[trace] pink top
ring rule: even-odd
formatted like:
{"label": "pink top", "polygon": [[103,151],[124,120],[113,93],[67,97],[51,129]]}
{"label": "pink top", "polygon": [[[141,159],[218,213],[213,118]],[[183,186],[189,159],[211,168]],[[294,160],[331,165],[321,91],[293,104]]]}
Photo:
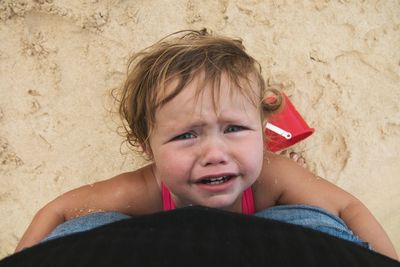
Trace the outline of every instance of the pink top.
{"label": "pink top", "polygon": [[[253,192],[251,187],[250,187],[244,191],[242,195],[242,213],[248,215],[253,215],[255,211],[253,195]],[[175,209],[175,206],[171,197],[171,195],[167,187],[163,184],[162,185],[162,190],[163,210],[167,211]]]}

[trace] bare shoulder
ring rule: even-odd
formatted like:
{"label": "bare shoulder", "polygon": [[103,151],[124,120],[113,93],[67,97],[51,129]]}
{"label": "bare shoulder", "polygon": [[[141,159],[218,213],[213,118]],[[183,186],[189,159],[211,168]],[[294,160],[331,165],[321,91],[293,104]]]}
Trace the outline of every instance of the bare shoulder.
{"label": "bare shoulder", "polygon": [[254,186],[256,209],[258,210],[281,204],[301,204],[317,206],[324,208],[336,214],[348,203],[354,199],[351,195],[328,181],[316,175],[292,160],[277,154],[267,153],[264,162],[261,174]]}
{"label": "bare shoulder", "polygon": [[112,193],[118,200],[122,202],[125,207],[123,212],[133,215],[153,213],[161,210],[162,205],[161,196],[161,190],[155,178],[151,169],[151,164],[134,171],[123,173],[103,182],[100,182],[98,186],[104,187],[108,191],[112,189]]}
{"label": "bare shoulder", "polygon": [[93,212],[102,211],[115,211],[131,215],[139,215],[153,213],[162,210],[161,191],[154,176],[151,171],[151,166],[147,166],[132,172],[123,173],[106,180],[83,186],[65,193],[47,205],[60,214],[67,220]]}
{"label": "bare shoulder", "polygon": [[273,206],[278,204],[279,200],[284,189],[284,184],[281,182],[288,176],[286,172],[287,163],[284,158],[269,152],[267,152],[264,158],[262,170],[259,177],[253,185],[254,198],[255,202],[256,210],[262,210]]}

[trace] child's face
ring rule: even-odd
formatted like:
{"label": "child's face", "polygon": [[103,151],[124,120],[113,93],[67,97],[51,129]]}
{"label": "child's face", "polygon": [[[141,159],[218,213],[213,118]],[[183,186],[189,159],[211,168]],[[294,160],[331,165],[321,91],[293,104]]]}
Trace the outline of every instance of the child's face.
{"label": "child's face", "polygon": [[[155,165],[155,172],[157,179],[165,183],[170,190],[176,206],[199,205],[230,210],[240,209],[241,193],[253,184],[260,174],[263,160],[263,129],[260,116],[260,110],[239,93],[229,94],[229,84],[224,74],[221,80],[221,91],[216,111],[213,105],[211,87],[207,85],[196,102],[195,97],[195,91],[198,83],[196,78],[178,95],[172,100],[157,110],[155,127],[150,137],[150,144]],[[170,86],[174,89],[175,81]]]}

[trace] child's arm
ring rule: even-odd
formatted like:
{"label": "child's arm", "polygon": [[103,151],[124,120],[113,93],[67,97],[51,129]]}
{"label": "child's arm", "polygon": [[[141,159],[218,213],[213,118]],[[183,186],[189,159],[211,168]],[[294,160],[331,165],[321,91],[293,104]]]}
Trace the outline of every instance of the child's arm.
{"label": "child's arm", "polygon": [[157,211],[159,199],[159,193],[157,193],[158,187],[155,180],[151,180],[146,167],[136,172],[122,174],[108,180],[102,181],[94,184],[81,187],[68,192],[60,196],[38,211],[30,225],[24,234],[17,247],[16,252],[22,249],[36,244],[45,237],[60,224],[67,220],[82,216],[97,211],[117,211],[128,214],[144,214]]}
{"label": "child's arm", "polygon": [[342,209],[339,215],[346,223],[349,228],[358,236],[363,240],[367,241],[372,245],[373,249],[385,255],[394,259],[399,260],[393,245],[390,240],[383,228],[367,208],[358,200],[354,200],[349,203],[346,207]]}
{"label": "child's arm", "polygon": [[17,252],[25,248],[30,247],[36,244],[40,241],[59,225],[65,221],[64,215],[57,212],[57,210],[53,210],[53,206],[50,203],[37,212],[28,228],[19,242],[15,250]]}
{"label": "child's arm", "polygon": [[350,194],[331,183],[315,175],[291,160],[277,155],[268,154],[268,162],[263,169],[262,178],[265,182],[257,184],[263,186],[275,197],[274,204],[302,204],[318,206],[327,210],[341,217],[352,231],[363,240],[371,244],[374,249],[380,253],[395,259],[398,259],[395,249],[387,235],[378,222],[365,206],[360,201]]}

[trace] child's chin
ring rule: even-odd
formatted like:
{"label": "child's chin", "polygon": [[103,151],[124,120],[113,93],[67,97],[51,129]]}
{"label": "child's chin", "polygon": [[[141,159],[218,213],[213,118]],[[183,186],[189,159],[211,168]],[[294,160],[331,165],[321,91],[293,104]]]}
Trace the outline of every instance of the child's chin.
{"label": "child's chin", "polygon": [[222,200],[210,202],[204,205],[205,206],[211,208],[219,209],[229,211],[234,211],[235,209],[235,200],[227,199],[223,200]]}

